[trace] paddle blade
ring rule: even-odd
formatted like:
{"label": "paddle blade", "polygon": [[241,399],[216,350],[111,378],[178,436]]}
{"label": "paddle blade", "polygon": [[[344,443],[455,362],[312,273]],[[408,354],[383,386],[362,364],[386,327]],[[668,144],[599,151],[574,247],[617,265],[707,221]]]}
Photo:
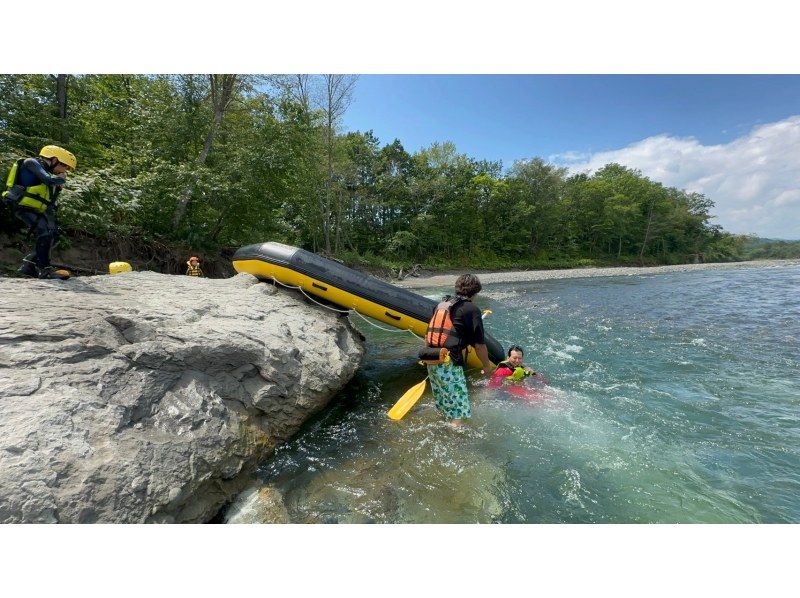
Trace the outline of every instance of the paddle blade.
{"label": "paddle blade", "polygon": [[415,385],[408,390],[404,394],[388,412],[388,416],[394,420],[400,420],[413,406],[419,399],[425,391],[427,379]]}

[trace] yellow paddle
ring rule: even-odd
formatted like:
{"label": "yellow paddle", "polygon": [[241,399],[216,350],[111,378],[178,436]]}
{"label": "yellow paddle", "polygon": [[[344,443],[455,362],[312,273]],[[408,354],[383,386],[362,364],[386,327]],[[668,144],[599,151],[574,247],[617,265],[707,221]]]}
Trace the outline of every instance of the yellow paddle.
{"label": "yellow paddle", "polygon": [[420,398],[426,389],[427,376],[423,381],[415,385],[405,392],[401,398],[397,402],[387,413],[390,418],[394,420],[400,420]]}

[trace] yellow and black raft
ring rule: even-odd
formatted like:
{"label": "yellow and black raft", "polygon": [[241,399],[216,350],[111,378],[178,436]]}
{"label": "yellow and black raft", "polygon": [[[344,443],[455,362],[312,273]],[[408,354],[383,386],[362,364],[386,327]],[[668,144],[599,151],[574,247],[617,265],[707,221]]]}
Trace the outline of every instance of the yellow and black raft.
{"label": "yellow and black raft", "polygon": [[[274,280],[284,285],[299,287],[309,294],[316,296],[342,308],[349,309],[402,330],[410,330],[420,337],[425,337],[428,323],[438,302],[405,289],[400,288],[300,248],[274,242],[244,246],[237,250],[233,257],[233,265],[237,272],[246,272],[266,281]],[[504,359],[505,355],[499,342],[487,333],[485,338],[490,360],[496,364]],[[482,364],[471,350],[468,356],[468,365],[479,368]]]}

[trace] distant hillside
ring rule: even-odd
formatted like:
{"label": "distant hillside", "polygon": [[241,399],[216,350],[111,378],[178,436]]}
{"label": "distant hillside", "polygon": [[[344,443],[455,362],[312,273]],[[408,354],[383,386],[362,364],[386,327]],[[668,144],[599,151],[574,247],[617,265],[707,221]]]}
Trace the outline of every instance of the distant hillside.
{"label": "distant hillside", "polygon": [[747,260],[770,259],[789,259],[800,258],[800,240],[794,241],[790,241],[751,237],[743,244],[741,252],[743,259]]}

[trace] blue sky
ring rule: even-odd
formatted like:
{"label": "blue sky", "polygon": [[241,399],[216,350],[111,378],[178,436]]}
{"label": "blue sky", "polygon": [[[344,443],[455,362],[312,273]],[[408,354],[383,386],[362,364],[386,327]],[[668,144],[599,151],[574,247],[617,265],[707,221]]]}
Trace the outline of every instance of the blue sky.
{"label": "blue sky", "polygon": [[348,130],[373,130],[384,144],[398,138],[411,153],[436,141],[452,140],[461,152],[479,159],[501,160],[508,167],[514,160],[575,152],[587,153],[615,149],[654,135],[693,136],[705,145],[727,142],[761,123],[777,121],[800,112],[800,76],[599,75],[362,75],[357,82],[354,99],[343,121]]}
{"label": "blue sky", "polygon": [[356,85],[353,101],[341,124],[347,130],[372,130],[384,145],[397,138],[412,153],[437,141],[453,141],[460,152],[477,159],[501,160],[506,168],[516,160],[538,157],[578,170],[594,170],[604,158],[642,170],[645,175],[668,185],[704,193],[716,202],[717,222],[732,232],[784,238],[800,239],[800,145],[800,123],[790,117],[800,116],[800,75],[361,75]]}

